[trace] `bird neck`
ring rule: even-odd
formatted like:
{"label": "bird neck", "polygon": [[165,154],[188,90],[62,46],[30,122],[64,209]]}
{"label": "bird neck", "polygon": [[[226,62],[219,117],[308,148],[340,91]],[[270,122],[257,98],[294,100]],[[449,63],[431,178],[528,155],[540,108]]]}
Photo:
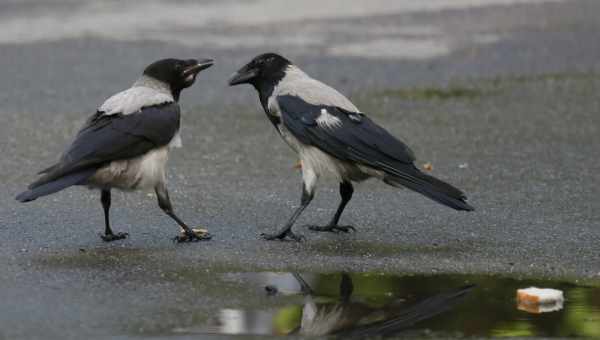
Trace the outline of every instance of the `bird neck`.
{"label": "bird neck", "polygon": [[261,75],[256,78],[250,83],[255,87],[257,91],[267,92],[275,87],[283,80],[289,77],[288,73],[290,72],[295,74],[297,71],[302,72],[298,68],[293,65],[287,65],[276,71],[271,71],[266,74]]}
{"label": "bird neck", "polygon": [[296,66],[292,64],[287,66],[287,67],[284,71],[285,78],[286,80],[290,80],[309,77],[306,73]]}
{"label": "bird neck", "polygon": [[260,101],[265,111],[267,111],[268,101],[277,86],[282,82],[287,82],[287,81],[303,77],[308,77],[304,72],[294,65],[288,65],[280,71],[273,73],[268,77],[261,77],[251,84],[255,87],[255,88],[259,94]]}
{"label": "bird neck", "polygon": [[266,113],[268,110],[268,101],[271,96],[273,93],[274,89],[277,84],[268,83],[264,82],[266,83],[254,84],[254,86],[258,93],[260,102],[262,106]]}
{"label": "bird neck", "polygon": [[156,91],[173,97],[175,101],[179,100],[181,90],[175,91],[168,84],[164,82],[148,76],[144,75],[134,83],[132,87],[144,87],[152,89]]}

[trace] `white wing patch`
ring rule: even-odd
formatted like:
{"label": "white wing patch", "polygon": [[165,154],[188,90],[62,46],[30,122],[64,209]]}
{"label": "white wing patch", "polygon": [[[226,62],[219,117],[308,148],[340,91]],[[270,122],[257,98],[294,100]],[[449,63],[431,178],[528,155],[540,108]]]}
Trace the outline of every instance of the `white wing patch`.
{"label": "white wing patch", "polygon": [[110,115],[120,113],[125,115],[133,113],[138,111],[144,107],[149,106],[173,102],[174,100],[171,95],[153,88],[141,86],[136,86],[123,91],[116,94],[107,99],[97,110],[107,115]]}
{"label": "white wing patch", "polygon": [[342,123],[340,119],[332,115],[325,109],[321,109],[321,113],[320,114],[318,118],[317,116],[316,122],[320,127],[335,128],[339,127],[343,124]]}

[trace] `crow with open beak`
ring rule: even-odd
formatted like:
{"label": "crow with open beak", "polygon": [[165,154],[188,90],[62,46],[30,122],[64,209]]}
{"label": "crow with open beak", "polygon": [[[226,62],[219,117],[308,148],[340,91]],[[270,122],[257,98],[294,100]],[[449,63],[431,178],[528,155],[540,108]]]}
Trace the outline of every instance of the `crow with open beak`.
{"label": "crow with open beak", "polygon": [[360,182],[372,177],[377,178],[392,186],[409,188],[433,200],[457,210],[472,211],[472,207],[467,203],[465,194],[449,184],[423,173],[414,165],[415,157],[409,147],[374,122],[336,90],[310,77],[287,59],[274,53],[267,53],[256,57],[231,77],[229,85],[250,84],[257,90],[261,104],[269,119],[283,138],[299,155],[302,166],[303,187],[300,205],[282,229],[278,233],[262,235],[269,240],[290,238],[294,240],[302,240],[291,231],[295,221],[313,198],[318,178],[327,173],[338,179],[341,201],[330,223],[324,226],[310,226],[310,230],[344,232],[355,229],[351,226],[339,226],[338,222],[343,211],[353,194],[353,182]]}
{"label": "crow with open beak", "polygon": [[212,66],[213,60],[198,60],[162,59],[146,67],[141,77],[128,89],[118,93],[107,99],[87,121],[57,163],[40,172],[41,177],[29,186],[27,190],[16,197],[17,201],[28,202],[75,185],[81,185],[100,190],[105,220],[105,231],[101,238],[107,242],[125,238],[128,233],[114,233],[110,226],[109,211],[111,203],[111,188],[129,191],[141,189],[153,189],[157,195],[159,207],[182,227],[183,234],[177,237],[176,241],[193,241],[210,238],[210,235],[198,235],[175,215],[166,186],[166,164],[170,147],[181,147],[179,98],[182,90],[191,86],[200,71]]}

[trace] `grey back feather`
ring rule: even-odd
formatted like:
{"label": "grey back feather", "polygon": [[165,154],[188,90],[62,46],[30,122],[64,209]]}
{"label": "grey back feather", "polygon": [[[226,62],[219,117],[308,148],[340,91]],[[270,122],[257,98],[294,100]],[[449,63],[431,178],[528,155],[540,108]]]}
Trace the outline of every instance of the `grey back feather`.
{"label": "grey back feather", "polygon": [[286,95],[291,95],[299,97],[309,104],[332,106],[338,107],[350,112],[360,112],[360,110],[347,98],[335,89],[309,76],[297,67],[292,65],[286,71],[286,75],[276,86],[272,97],[276,97]]}

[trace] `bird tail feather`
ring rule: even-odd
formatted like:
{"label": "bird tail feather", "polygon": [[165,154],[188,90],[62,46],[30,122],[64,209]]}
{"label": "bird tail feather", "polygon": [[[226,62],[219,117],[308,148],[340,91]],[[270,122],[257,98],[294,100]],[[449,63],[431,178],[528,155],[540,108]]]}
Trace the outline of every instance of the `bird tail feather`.
{"label": "bird tail feather", "polygon": [[23,202],[27,202],[32,201],[40,197],[48,195],[57,192],[73,185],[80,184],[88,178],[93,175],[96,169],[93,168],[69,174],[49,182],[41,183],[37,181],[30,185],[28,190],[25,191],[16,196],[16,200]]}
{"label": "bird tail feather", "polygon": [[344,335],[345,338],[360,338],[376,336],[388,336],[396,334],[408,328],[421,321],[426,320],[451,309],[464,300],[467,295],[476,286],[472,285],[468,285],[451,291],[438,294],[421,301],[411,306],[406,308],[403,312],[391,319],[377,322],[358,327],[350,331],[342,332],[338,335]]}
{"label": "bird tail feather", "polygon": [[466,195],[460,190],[455,187],[432,176],[425,174],[413,167],[410,172],[394,172],[394,174],[387,173],[384,178],[384,182],[390,185],[398,187],[406,187],[420,193],[433,200],[456,210],[472,211],[475,209],[466,202]]}
{"label": "bird tail feather", "polygon": [[40,175],[44,174],[49,173],[57,169],[60,165],[60,163],[56,164],[55,164],[38,172],[38,175]]}

